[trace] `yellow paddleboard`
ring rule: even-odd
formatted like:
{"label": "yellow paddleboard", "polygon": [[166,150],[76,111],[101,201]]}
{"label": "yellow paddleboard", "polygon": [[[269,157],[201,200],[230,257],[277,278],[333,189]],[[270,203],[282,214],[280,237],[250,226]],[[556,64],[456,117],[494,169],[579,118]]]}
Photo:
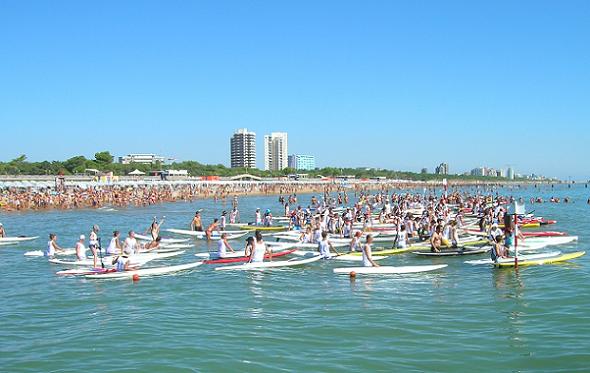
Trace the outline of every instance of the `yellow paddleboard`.
{"label": "yellow paddleboard", "polygon": [[[371,254],[376,256],[400,254],[408,252],[430,250],[430,244],[425,245],[421,244],[419,245],[412,245],[405,248],[400,248],[380,250],[374,250]],[[460,243],[458,247],[484,245],[488,244],[488,240],[474,240]],[[440,247],[443,249],[447,249],[451,248],[451,245],[444,245]],[[351,253],[351,255],[363,255],[359,252],[354,252],[356,253]]]}
{"label": "yellow paddleboard", "polygon": [[[518,266],[522,266],[539,265],[555,263],[562,262],[578,258],[586,254],[582,251],[580,252],[576,252],[565,254],[558,256],[554,257],[537,259],[529,260],[524,259],[518,261]],[[498,263],[494,264],[498,267],[514,267],[515,265],[514,261],[510,261],[512,262]]]}

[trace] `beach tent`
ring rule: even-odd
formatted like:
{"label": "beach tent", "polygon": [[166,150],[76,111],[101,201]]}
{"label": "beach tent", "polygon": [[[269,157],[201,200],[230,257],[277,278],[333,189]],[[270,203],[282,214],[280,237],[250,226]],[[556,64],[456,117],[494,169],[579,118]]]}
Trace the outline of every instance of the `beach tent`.
{"label": "beach tent", "polygon": [[133,171],[128,174],[129,175],[134,176],[138,176],[145,175],[145,173],[137,169]]}

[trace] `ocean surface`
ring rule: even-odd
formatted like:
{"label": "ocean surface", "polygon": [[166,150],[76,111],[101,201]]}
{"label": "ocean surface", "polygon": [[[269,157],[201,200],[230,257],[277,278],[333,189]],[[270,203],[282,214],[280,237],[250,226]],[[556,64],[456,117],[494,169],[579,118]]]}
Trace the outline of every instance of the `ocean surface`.
{"label": "ocean surface", "polygon": [[[355,265],[327,260],[299,268],[260,273],[220,273],[207,266],[175,276],[144,278],[137,282],[126,280],[103,281],[58,277],[54,273],[62,267],[50,264],[43,258],[24,258],[23,252],[45,248],[49,232],[57,233],[62,247],[73,247],[78,235],[89,234],[92,224],[100,224],[104,243],[113,229],[145,231],[154,215],[167,217],[163,228],[187,229],[195,210],[202,207],[206,222],[231,205],[209,200],[138,208],[1,214],[0,219],[10,235],[37,235],[42,237],[32,243],[0,248],[0,372],[270,372],[283,371],[340,372],[344,371],[537,372],[541,371],[590,372],[590,255],[565,264],[501,270],[485,266],[472,266],[464,263],[465,258],[420,258],[408,253],[388,258],[381,265],[411,265],[447,263],[449,268],[428,274],[358,277],[354,280],[332,274],[332,268]],[[560,247],[562,251],[588,250],[590,239],[590,190],[581,185],[570,188],[563,186],[499,190],[500,194],[530,197],[571,196],[573,203],[526,205],[538,215],[559,221],[550,230],[561,230],[580,237],[579,242]],[[250,220],[256,207],[271,208],[277,215],[282,212],[276,196],[239,198],[243,220]],[[183,256],[159,264],[184,263],[197,260],[192,254],[209,250],[206,243],[200,242]],[[302,205],[309,203],[310,195],[300,196]],[[242,240],[231,243],[241,247]]]}

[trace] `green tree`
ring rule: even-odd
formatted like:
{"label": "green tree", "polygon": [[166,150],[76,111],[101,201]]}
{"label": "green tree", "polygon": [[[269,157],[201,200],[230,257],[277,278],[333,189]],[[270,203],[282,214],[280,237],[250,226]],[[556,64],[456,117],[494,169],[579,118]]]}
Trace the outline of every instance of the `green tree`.
{"label": "green tree", "polygon": [[112,164],[114,160],[114,158],[110,153],[109,151],[101,151],[103,152],[99,152],[95,153],[95,159],[97,163],[102,164]]}

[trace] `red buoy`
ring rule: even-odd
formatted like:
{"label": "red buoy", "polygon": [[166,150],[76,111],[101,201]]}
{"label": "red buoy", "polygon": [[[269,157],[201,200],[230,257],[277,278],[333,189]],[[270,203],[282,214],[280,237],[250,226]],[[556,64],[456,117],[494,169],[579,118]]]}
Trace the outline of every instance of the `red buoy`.
{"label": "red buoy", "polygon": [[350,278],[354,278],[356,277],[356,273],[355,271],[351,271],[349,275],[350,275]]}
{"label": "red buoy", "polygon": [[134,274],[132,277],[132,279],[135,283],[136,282],[140,280],[140,278],[138,274]]}

